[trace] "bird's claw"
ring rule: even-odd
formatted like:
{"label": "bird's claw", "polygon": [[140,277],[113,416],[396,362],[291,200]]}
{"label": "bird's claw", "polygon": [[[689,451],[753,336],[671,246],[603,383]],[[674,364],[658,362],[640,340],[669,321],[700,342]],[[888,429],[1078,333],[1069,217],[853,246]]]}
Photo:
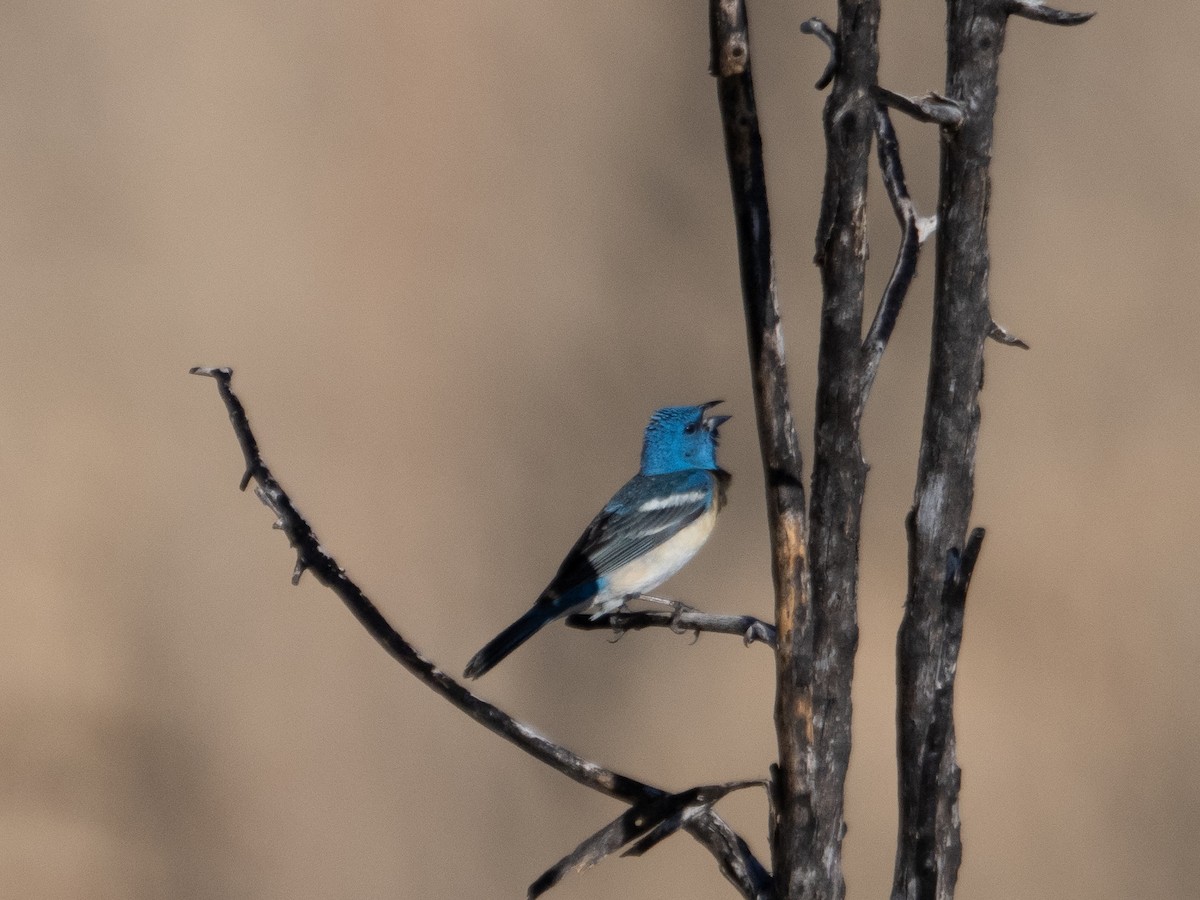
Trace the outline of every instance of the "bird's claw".
{"label": "bird's claw", "polygon": [[762,622],[754,621],[746,630],[743,636],[744,645],[748,647],[755,641],[769,643],[769,636]]}

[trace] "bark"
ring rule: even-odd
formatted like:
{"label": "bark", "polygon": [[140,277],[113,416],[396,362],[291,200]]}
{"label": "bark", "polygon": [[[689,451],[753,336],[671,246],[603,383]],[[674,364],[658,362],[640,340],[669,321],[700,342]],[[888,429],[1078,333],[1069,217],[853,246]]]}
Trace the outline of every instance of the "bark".
{"label": "bark", "polygon": [[865,391],[862,329],[867,255],[866,222],[867,178],[872,137],[876,126],[876,106],[871,95],[878,67],[879,0],[839,0],[835,48],[835,73],[823,116],[826,145],[826,176],[815,250],[823,288],[814,433],[814,462],[809,526],[814,632],[815,683],[814,687],[816,836],[811,863],[816,869],[813,896],[837,900],[845,895],[841,850],[846,827],[844,819],[844,788],[851,746],[851,687],[858,636],[857,611],[858,553],[867,468],[862,451],[860,427]]}
{"label": "bark", "polygon": [[1053,24],[1081,24],[1091,16],[1064,13],[1024,0],[948,0],[946,96],[965,113],[957,128],[943,130],[933,325],[928,388],[913,508],[908,519],[910,551],[908,596],[897,642],[897,725],[900,815],[892,900],[949,900],[953,897],[962,850],[958,797],[961,775],[956,756],[953,693],[966,591],[983,536],[982,528],[966,536],[973,499],[975,454],[980,422],[979,393],[983,384],[983,344],[995,331],[988,300],[989,253],[987,227],[991,186],[990,167],[999,64],[1009,13]]}
{"label": "bark", "polygon": [[802,461],[790,404],[784,342],[776,293],[762,149],[750,62],[749,28],[743,0],[710,0],[711,70],[716,79],[732,195],[756,417],[766,485],[767,516],[771,543],[777,636],[775,721],[779,756],[772,774],[771,850],[778,897],[818,897],[819,879],[814,852],[816,825],[813,807],[813,652]]}

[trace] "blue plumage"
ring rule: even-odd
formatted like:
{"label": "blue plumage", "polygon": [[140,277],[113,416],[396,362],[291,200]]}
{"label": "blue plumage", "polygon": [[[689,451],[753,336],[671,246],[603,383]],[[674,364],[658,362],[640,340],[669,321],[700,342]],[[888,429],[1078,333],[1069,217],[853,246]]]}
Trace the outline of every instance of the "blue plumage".
{"label": "blue plumage", "polygon": [[730,477],[715,461],[719,428],[730,416],[704,416],[719,400],[697,406],[668,407],[655,412],[646,428],[639,473],[626,483],[596,516],[567,555],[554,578],[529,611],[480,650],[465,668],[465,677],[477,678],[486,673],[548,622],[571,613],[589,610],[600,616],[666,581],[694,556],[711,532]]}

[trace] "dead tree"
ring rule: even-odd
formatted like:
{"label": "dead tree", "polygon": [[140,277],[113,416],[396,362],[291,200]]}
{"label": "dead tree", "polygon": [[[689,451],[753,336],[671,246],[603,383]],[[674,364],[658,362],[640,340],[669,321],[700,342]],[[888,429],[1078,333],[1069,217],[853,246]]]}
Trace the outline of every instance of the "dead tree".
{"label": "dead tree", "polygon": [[[838,0],[836,28],[812,18],[802,29],[826,43],[830,58],[816,87],[831,88],[822,118],[828,156],[815,255],[823,286],[811,485],[808,495],[790,398],[774,272],[765,175],[751,69],[750,37],[744,0],[710,0],[711,74],[716,78],[732,194],[757,427],[764,470],[775,596],[774,625],[746,616],[684,612],[620,612],[600,619],[570,618],[575,627],[627,630],[650,627],[735,634],[773,648],[776,658],[778,760],[762,779],[698,786],[672,793],[609,770],[570,752],[478,697],[423,656],[400,635],[327,552],[264,462],[227,368],[192,369],[216,380],[245,458],[244,490],[251,482],[298,554],[293,583],[307,570],[332,589],[385,650],[421,680],[478,722],[579,783],[629,803],[629,810],[591,836],[530,885],[531,898],[618,850],[637,856],[681,829],[703,844],[742,896],[759,900],[841,900],[844,788],[851,743],[851,687],[857,638],[857,586],[862,507],[867,475],[860,426],[873,381],[914,274],[921,243],[936,229],[936,274],[928,388],[913,506],[907,518],[909,565],[906,607],[897,642],[899,827],[892,900],[951,900],[961,856],[953,698],[966,595],[985,532],[969,528],[985,341],[1025,346],[993,321],[988,303],[990,165],[999,61],[1010,15],[1056,26],[1082,24],[1091,15],[1060,12],[1034,0],[947,0],[947,71],[944,92],[908,97],[877,85],[879,0]],[[864,333],[867,179],[872,143],[902,234],[890,280]],[[937,126],[942,138],[937,217],[922,219],[908,194],[889,108]],[[762,785],[770,796],[770,867],[764,865],[712,807],[730,791]]]}

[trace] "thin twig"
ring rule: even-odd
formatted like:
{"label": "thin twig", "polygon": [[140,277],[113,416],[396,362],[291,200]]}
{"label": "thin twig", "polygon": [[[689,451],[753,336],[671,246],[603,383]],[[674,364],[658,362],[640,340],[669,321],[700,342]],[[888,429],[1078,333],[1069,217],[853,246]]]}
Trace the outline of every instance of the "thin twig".
{"label": "thin twig", "polygon": [[921,220],[909,195],[900,156],[897,136],[886,108],[880,104],[876,111],[876,139],[878,159],[884,183],[902,233],[893,270],[863,344],[862,404],[865,404],[885,349],[901,310],[903,303],[916,272],[920,246],[936,227],[936,217]]}
{"label": "thin twig", "polygon": [[[276,527],[284,532],[298,556],[292,583],[307,569],[323,584],[332,589],[377,642],[406,669],[472,719],[554,769],[581,784],[605,794],[635,804],[670,796],[666,791],[606,769],[549,740],[495,706],[479,698],[427,659],[396,631],[320,543],[312,529],[263,461],[243,406],[231,388],[232,370],[228,368],[194,367],[190,373],[215,378],[244,456],[246,469],[241,484],[243,491],[252,479],[257,483],[256,493],[277,517]],[[714,854],[722,871],[745,897],[766,900],[771,896],[771,878],[735,832],[711,809],[688,824],[688,831]]]}
{"label": "thin twig", "polygon": [[1062,26],[1073,26],[1083,24],[1095,16],[1095,12],[1081,13],[1070,13],[1047,6],[1037,0],[1008,0],[1006,10],[1008,14],[1032,20],[1041,23]]}
{"label": "thin twig", "polygon": [[762,145],[750,61],[748,22],[744,0],[710,0],[711,70],[716,80],[733,204],[755,410],[765,481],[778,637],[776,652],[777,685],[775,717],[779,756],[772,792],[771,830],[773,868],[780,896],[793,896],[793,888],[818,861],[814,846],[813,695],[814,664],[802,458],[790,403],[781,316],[776,294]]}
{"label": "thin twig", "polygon": [[680,634],[692,632],[707,632],[742,636],[746,647],[755,642],[761,642],[772,648],[776,647],[776,630],[774,626],[752,616],[711,614],[685,609],[677,612],[653,611],[617,612],[595,617],[585,614],[576,614],[568,617],[564,623],[570,627],[582,630],[609,630],[618,633],[655,627],[666,628]]}
{"label": "thin twig", "polygon": [[988,337],[997,342],[1007,346],[1012,346],[1027,350],[1031,348],[1028,343],[1011,333],[1002,326],[993,320],[989,329]]}
{"label": "thin twig", "polygon": [[814,86],[819,90],[823,89],[831,83],[836,73],[837,67],[837,57],[836,34],[821,18],[813,17],[801,24],[800,29],[802,33],[814,35],[827,45],[829,52],[829,57],[824,71]]}
{"label": "thin twig", "polygon": [[876,84],[871,91],[878,102],[904,113],[920,122],[933,123],[951,129],[960,127],[965,116],[962,106],[955,101],[931,91],[920,97],[911,97],[894,92]]}

